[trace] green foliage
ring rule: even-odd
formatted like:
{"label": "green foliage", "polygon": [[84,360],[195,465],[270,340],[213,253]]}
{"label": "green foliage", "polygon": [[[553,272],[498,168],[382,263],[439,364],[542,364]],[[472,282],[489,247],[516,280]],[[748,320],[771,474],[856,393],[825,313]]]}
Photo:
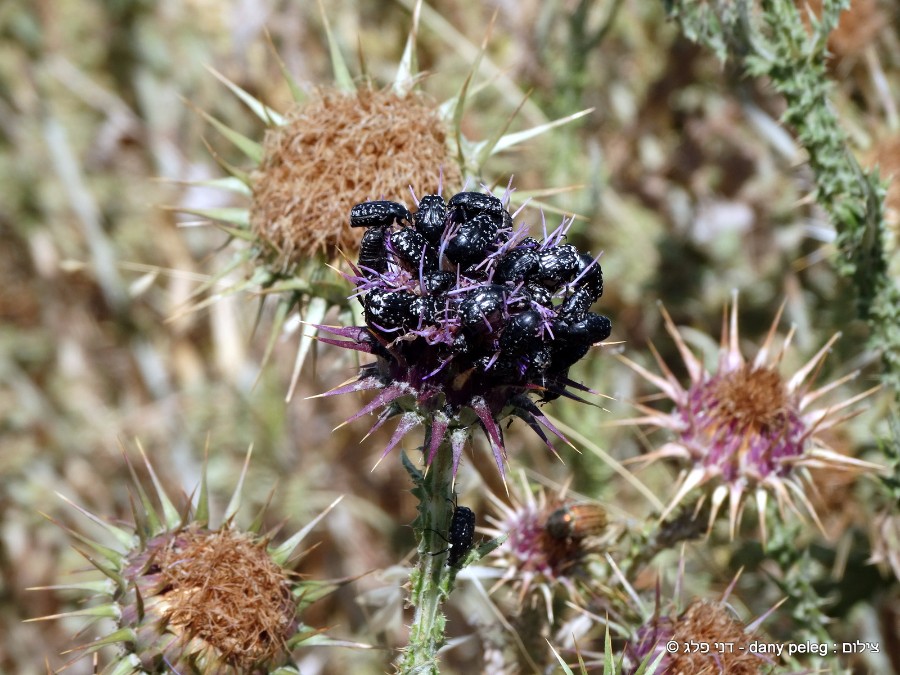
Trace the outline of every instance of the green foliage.
{"label": "green foliage", "polygon": [[[855,285],[859,316],[868,321],[871,329],[870,345],[882,354],[884,383],[900,393],[900,289],[887,273],[887,254],[885,250],[884,188],[876,172],[868,173],[862,170],[847,146],[847,138],[830,98],[833,86],[826,72],[828,36],[837,24],[840,12],[849,6],[849,0],[825,0],[821,17],[817,18],[792,0],[763,0],[756,14],[754,4],[748,0],[733,2],[694,3],[673,1],[667,4],[670,15],[677,17],[686,36],[712,50],[722,59],[734,59],[741,63],[749,75],[768,78],[774,88],[783,95],[787,106],[782,119],[794,132],[798,141],[808,153],[809,163],[815,175],[817,201],[830,216],[837,232],[835,269]],[[754,22],[748,17],[759,14],[759,22]]]}

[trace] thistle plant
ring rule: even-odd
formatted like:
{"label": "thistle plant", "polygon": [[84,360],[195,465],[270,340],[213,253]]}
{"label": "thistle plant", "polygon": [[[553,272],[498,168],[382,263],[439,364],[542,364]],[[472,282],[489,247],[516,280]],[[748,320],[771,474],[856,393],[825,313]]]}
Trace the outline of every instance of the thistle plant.
{"label": "thistle plant", "polygon": [[346,215],[354,204],[368,198],[405,201],[411,189],[420,195],[437,183],[459,189],[467,179],[482,179],[489,157],[591,112],[587,110],[519,132],[506,133],[512,118],[491,138],[477,142],[464,136],[461,127],[469,90],[482,86],[474,81],[487,43],[481,49],[457,94],[440,104],[421,90],[422,73],[417,71],[416,50],[421,1],[414,8],[411,28],[393,82],[381,89],[368,78],[354,79],[336,42],[321,2],[320,7],[335,80],[306,94],[282,64],[282,71],[294,99],[294,106],[282,115],[214,70],[214,74],[254,112],[267,129],[262,143],[238,133],[207,113],[200,113],[253,165],[248,169],[219,160],[230,176],[212,183],[250,201],[249,207],[180,210],[212,220],[238,243],[233,261],[197,290],[198,295],[220,284],[233,273],[249,267],[245,278],[201,301],[201,307],[223,292],[252,291],[278,300],[266,359],[291,312],[296,308],[304,322],[288,394],[291,399],[302,365],[315,342],[316,328],[331,308],[337,308],[345,325],[356,321],[347,300],[348,289],[330,270],[357,256],[362,232],[349,226]]}
{"label": "thistle plant", "polygon": [[445,201],[439,193],[420,197],[415,215],[400,204],[387,201],[365,202],[351,209],[351,225],[367,228],[358,263],[348,275],[362,298],[365,326],[317,328],[336,336],[322,341],[373,355],[376,361],[363,365],[356,379],[324,395],[374,390],[377,396],[350,419],[380,410],[374,429],[395,417],[400,419],[382,458],[418,425],[426,428],[422,450],[425,473],[410,467],[420,505],[414,527],[419,543],[419,564],[412,577],[411,603],[417,608],[409,644],[402,668],[404,672],[435,672],[437,650],[443,641],[444,627],[439,606],[452,589],[456,571],[471,559],[450,553],[451,568],[444,567],[445,557],[432,555],[441,548],[438,533],[447,532],[453,519],[453,483],[464,447],[476,426],[485,431],[500,475],[505,475],[506,450],[500,421],[509,416],[520,417],[553,449],[543,428],[565,440],[530,397],[548,401],[563,396],[579,399],[573,390],[591,391],[568,377],[568,369],[611,333],[610,320],[589,310],[603,292],[603,276],[597,259],[563,242],[570,219],[538,241],[508,212],[509,190],[502,198],[482,192],[461,192]]}
{"label": "thistle plant", "polygon": [[103,530],[114,543],[110,546],[72,529],[68,532],[80,545],[79,551],[105,578],[50,587],[56,591],[75,590],[94,600],[88,608],[35,620],[77,617],[114,622],[115,627],[100,638],[75,648],[77,659],[114,645],[119,652],[101,671],[107,675],[131,675],[179,672],[225,675],[273,674],[286,675],[299,672],[291,662],[291,654],[299,644],[326,644],[330,641],[300,621],[301,610],[338,587],[335,583],[303,580],[289,568],[298,545],[336,503],[278,546],[271,543],[271,536],[261,533],[262,515],[246,530],[234,523],[241,504],[241,491],[250,458],[249,452],[240,479],[218,528],[211,527],[209,496],[204,471],[196,508],[179,511],[165,491],[146,455],[143,460],[152,480],[157,507],[128,462],[133,481],[133,525],[115,525],[71,503],[74,508]]}
{"label": "thistle plant", "polygon": [[888,262],[896,252],[896,242],[891,244],[885,221],[884,188],[877,172],[864,172],[848,147],[847,135],[830,100],[833,85],[826,74],[828,37],[837,25],[841,12],[849,6],[849,1],[823,0],[818,18],[805,6],[789,0],[767,0],[758,4],[750,0],[691,3],[672,0],[666,3],[670,14],[678,19],[686,36],[712,49],[720,59],[735,59],[751,76],[768,78],[776,90],[784,96],[786,107],[783,118],[808,154],[816,185],[815,200],[826,210],[835,227],[837,256],[833,264],[839,273],[853,282],[857,294],[859,316],[867,321],[871,329],[870,346],[881,354],[884,367],[881,378],[896,394],[900,389],[900,284],[889,272]]}

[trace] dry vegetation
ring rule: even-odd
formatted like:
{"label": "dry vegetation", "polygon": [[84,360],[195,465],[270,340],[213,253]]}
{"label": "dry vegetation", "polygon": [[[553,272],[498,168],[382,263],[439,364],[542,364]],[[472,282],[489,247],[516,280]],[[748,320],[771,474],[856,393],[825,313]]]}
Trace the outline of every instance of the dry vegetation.
{"label": "dry vegetation", "polygon": [[[264,127],[203,66],[208,64],[276,110],[288,110],[292,99],[264,34],[297,80],[311,89],[331,81],[331,69],[314,2],[8,0],[0,5],[0,489],[0,674],[37,675],[71,660],[64,652],[96,635],[82,618],[26,624],[23,620],[75,609],[81,601],[72,593],[25,590],[79,579],[89,564],[72,548],[70,536],[42,513],[73,529],[90,529],[54,492],[112,520],[131,519],[126,454],[139,438],[171,492],[194,493],[205,460],[220,510],[235,484],[248,445],[255,445],[242,512],[251,519],[268,501],[267,522],[295,532],[341,493],[348,496],[307,541],[321,543],[303,559],[298,571],[313,578],[361,577],[308,609],[303,621],[336,637],[375,645],[373,651],[315,647],[297,652],[303,673],[382,673],[406,637],[400,588],[414,543],[409,524],[415,516],[409,480],[395,453],[371,470],[391,430],[360,443],[366,421],[335,429],[364,400],[356,395],[307,400],[354,375],[354,358],[326,346],[307,364],[293,401],[285,403],[299,326],[278,339],[268,365],[261,367],[271,307],[251,294],[229,294],[192,313],[193,292],[234,255],[220,229],[176,215],[173,209],[247,206],[197,182],[223,175],[206,142],[223,162],[253,168],[194,112],[194,105],[262,143]],[[531,89],[512,130],[595,106],[593,115],[490,161],[487,171],[503,185],[512,173],[518,190],[581,185],[550,200],[553,206],[582,215],[570,236],[581,248],[601,252],[606,288],[601,310],[613,319],[612,341],[580,365],[575,377],[612,397],[599,408],[557,401],[546,410],[581,434],[559,462],[516,423],[507,432],[511,466],[605,504],[617,528],[637,530],[654,519],[652,503],[598,456],[601,448],[621,461],[660,444],[660,438],[608,423],[635,415],[629,402],[649,393],[641,379],[610,354],[615,348],[643,364],[652,364],[651,341],[674,369],[681,363],[655,304],[661,299],[695,351],[714,363],[723,307],[735,287],[741,291],[741,340],[758,346],[783,298],[787,300],[783,333],[792,322],[798,327],[786,372],[805,362],[835,331],[843,331],[819,377],[824,384],[860,367],[863,375],[831,395],[838,401],[866,389],[878,379],[878,358],[865,350],[866,325],[854,319],[853,290],[831,268],[833,230],[812,197],[813,181],[803,155],[779,120],[784,102],[768,87],[685,39],[654,2],[476,2],[441,0],[422,21],[419,54],[423,91],[440,102],[456,93],[495,6],[498,13],[481,79],[496,76],[495,85],[477,94],[462,124],[468,137],[484,138],[502,125]],[[873,478],[848,483],[840,476],[820,483],[824,535],[810,522],[784,538],[811,556],[811,578],[834,640],[870,640],[883,651],[843,660],[865,673],[900,667],[890,609],[900,595],[895,569],[872,566],[867,559],[899,560],[887,501]],[[855,17],[852,34],[834,38],[835,105],[861,161],[880,161],[884,174],[899,167],[900,34],[895,4],[873,0],[858,7],[892,20]],[[685,598],[717,598],[740,566],[746,568],[730,600],[747,623],[795,590],[762,554],[755,518],[745,518],[737,539],[688,544]],[[392,78],[410,22],[406,2],[340,1],[326,3],[336,37],[358,74],[357,45],[376,84]],[[448,634],[466,638],[442,658],[445,672],[478,672],[508,639],[473,584],[462,582],[448,608]],[[826,436],[835,451],[885,463],[875,440],[887,434],[888,394],[870,398],[862,415]],[[458,501],[472,507],[486,527],[490,492],[504,496],[490,453],[479,438],[457,477]],[[761,626],[775,643],[799,639],[811,594]],[[635,475],[666,503],[676,472],[659,462]],[[586,652],[602,652],[602,629],[578,639]],[[651,598],[657,567],[630,580]],[[671,589],[677,554],[662,556],[664,588]],[[241,266],[221,279],[222,289],[250,273]],[[897,187],[893,184],[888,220],[897,228]],[[90,658],[70,666],[71,675],[91,673]]]}

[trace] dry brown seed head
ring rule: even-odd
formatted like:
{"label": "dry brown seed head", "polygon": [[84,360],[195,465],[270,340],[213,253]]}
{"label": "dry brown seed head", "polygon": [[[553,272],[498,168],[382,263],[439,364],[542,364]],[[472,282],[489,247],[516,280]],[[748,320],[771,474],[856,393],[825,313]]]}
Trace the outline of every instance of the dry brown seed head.
{"label": "dry brown seed head", "polygon": [[287,573],[270,558],[265,548],[249,534],[223,529],[218,531],[188,530],[178,534],[163,551],[158,552],[155,563],[159,570],[159,590],[165,597],[164,619],[170,626],[181,630],[188,640],[200,639],[214,649],[222,661],[240,669],[280,660],[286,653],[285,642],[294,632],[296,604],[291,592]]}
{"label": "dry brown seed head", "polygon": [[451,187],[461,184],[461,173],[447,145],[448,128],[438,114],[436,104],[416,92],[401,96],[389,89],[375,90],[364,87],[351,94],[325,89],[318,91],[315,99],[288,112],[284,125],[268,130],[264,144],[264,159],[253,175],[253,199],[250,214],[252,230],[276,251],[276,262],[287,269],[316,253],[333,257],[339,248],[353,258],[363,232],[349,228],[350,207],[368,199],[386,199],[409,203],[411,186],[419,196],[436,191],[443,170],[443,185]]}

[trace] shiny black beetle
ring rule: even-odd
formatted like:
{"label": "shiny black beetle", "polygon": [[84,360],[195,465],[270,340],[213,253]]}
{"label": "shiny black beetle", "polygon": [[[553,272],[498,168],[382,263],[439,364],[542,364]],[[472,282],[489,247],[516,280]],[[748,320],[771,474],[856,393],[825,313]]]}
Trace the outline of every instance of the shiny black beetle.
{"label": "shiny black beetle", "polygon": [[357,204],[351,208],[350,217],[350,227],[384,227],[392,225],[395,221],[409,223],[411,222],[411,215],[405,206],[396,202],[385,200],[375,200]]}
{"label": "shiny black beetle", "polygon": [[462,560],[472,547],[474,540],[476,518],[474,512],[468,507],[455,505],[448,533],[448,552],[447,565],[453,568],[458,567]]}

